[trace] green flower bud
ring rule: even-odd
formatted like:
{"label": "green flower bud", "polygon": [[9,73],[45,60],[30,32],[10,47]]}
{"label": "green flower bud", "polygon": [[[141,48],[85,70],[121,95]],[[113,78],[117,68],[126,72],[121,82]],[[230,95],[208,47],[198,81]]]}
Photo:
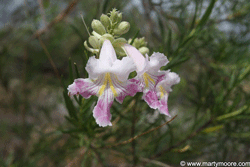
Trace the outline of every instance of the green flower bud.
{"label": "green flower bud", "polygon": [[[135,39],[132,45],[136,48],[138,49],[142,47],[147,45],[147,41],[146,43],[144,36],[143,38],[135,38]],[[129,43],[133,40],[131,39],[129,39],[128,42]]]}
{"label": "green flower bud", "polygon": [[142,53],[144,55],[149,53],[149,49],[146,47],[143,47],[139,48],[140,53]]}
{"label": "green flower bud", "polygon": [[132,41],[131,37],[128,41],[128,43],[129,45]]}
{"label": "green flower bud", "polygon": [[135,38],[133,45],[135,48],[139,49],[141,46],[138,38]]}
{"label": "green flower bud", "polygon": [[128,22],[124,21],[120,23],[117,28],[114,29],[114,34],[119,35],[120,35],[124,34],[128,32],[130,28],[130,24]]}
{"label": "green flower bud", "polygon": [[84,44],[85,48],[89,51],[95,54],[99,52],[99,49],[95,49],[91,48],[87,45],[87,41],[85,41]]}
{"label": "green flower bud", "polygon": [[115,39],[112,43],[112,45],[115,47],[120,47],[126,43],[127,43],[126,39],[124,38],[119,38]]}
{"label": "green flower bud", "polygon": [[92,29],[98,33],[102,35],[106,33],[105,27],[103,25],[99,20],[94,19],[91,24]]}
{"label": "green flower bud", "polygon": [[118,14],[117,23],[120,23],[122,19],[122,13],[120,13]]}
{"label": "green flower bud", "polygon": [[89,42],[91,46],[95,49],[99,49],[100,47],[100,43],[97,37],[93,36],[90,36],[88,39]]}
{"label": "green flower bud", "polygon": [[100,39],[102,36],[96,32],[94,31],[92,32],[93,36],[97,37],[97,39]]}
{"label": "green flower bud", "polygon": [[104,34],[100,39],[101,46],[105,40],[110,40],[111,44],[114,40],[114,37],[110,34]]}
{"label": "green flower bud", "polygon": [[107,39],[111,41],[111,44],[114,40],[114,37],[110,34],[105,34],[103,35],[102,35],[101,39],[105,39],[106,40]]}
{"label": "green flower bud", "polygon": [[123,56],[121,57],[126,56],[126,54],[124,50],[120,47],[114,47],[115,51],[116,52],[118,56]]}
{"label": "green flower bud", "polygon": [[118,18],[118,16],[119,12],[115,9],[113,9],[110,13],[110,18],[112,22],[113,23],[117,22]]}
{"label": "green flower bud", "polygon": [[109,17],[107,15],[103,14],[102,14],[100,18],[101,23],[103,24],[107,31],[111,26],[111,21]]}
{"label": "green flower bud", "polygon": [[139,42],[141,46],[146,46],[147,44],[147,42],[146,42],[144,37],[143,37],[139,39]]}

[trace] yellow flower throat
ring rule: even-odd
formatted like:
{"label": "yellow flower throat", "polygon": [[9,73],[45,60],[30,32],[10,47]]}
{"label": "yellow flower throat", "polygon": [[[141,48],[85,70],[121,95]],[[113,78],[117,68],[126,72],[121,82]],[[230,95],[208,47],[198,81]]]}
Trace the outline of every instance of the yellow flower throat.
{"label": "yellow flower throat", "polygon": [[149,85],[149,80],[154,83],[152,84],[155,84],[154,78],[153,80],[146,72],[145,74],[144,72],[143,77],[145,84],[145,86],[148,87]]}
{"label": "yellow flower throat", "polygon": [[108,85],[116,98],[117,94],[118,95],[113,85],[111,78],[110,73],[106,73],[104,79],[104,83],[103,84],[99,90],[98,94],[101,96],[102,95],[104,91],[107,86]]}

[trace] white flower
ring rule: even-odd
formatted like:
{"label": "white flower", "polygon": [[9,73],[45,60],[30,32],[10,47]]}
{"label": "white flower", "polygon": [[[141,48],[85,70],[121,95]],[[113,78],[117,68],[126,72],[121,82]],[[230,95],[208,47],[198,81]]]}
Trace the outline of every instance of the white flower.
{"label": "white flower", "polygon": [[96,59],[94,56],[89,59],[87,64],[86,69],[89,74],[89,78],[85,79],[76,79],[73,84],[69,85],[68,88],[69,94],[72,95],[81,94],[84,98],[88,98],[92,95],[95,95],[99,97],[96,105],[93,111],[93,115],[96,121],[99,126],[112,126],[111,119],[110,108],[115,98],[118,102],[122,103],[124,98],[128,95],[133,96],[139,91],[139,87],[136,83],[128,81],[128,77],[130,73],[136,69],[132,59],[128,57],[125,57],[121,60],[117,59],[114,48],[109,40],[104,41],[104,42],[100,52],[100,58]]}
{"label": "white flower", "polygon": [[169,115],[168,110],[167,102],[168,98],[168,94],[171,90],[171,86],[175,84],[179,83],[180,79],[178,75],[175,73],[167,71],[161,71],[160,68],[165,65],[169,62],[167,58],[164,54],[160,53],[153,53],[153,55],[149,58],[147,54],[146,53],[146,58],[134,47],[130,45],[126,44],[125,43],[124,48],[124,49],[127,55],[132,58],[137,68],[136,73],[137,71],[137,76],[133,79],[130,80],[140,85],[141,85],[141,90],[143,93],[143,98],[151,108],[156,109],[158,109],[162,114]]}

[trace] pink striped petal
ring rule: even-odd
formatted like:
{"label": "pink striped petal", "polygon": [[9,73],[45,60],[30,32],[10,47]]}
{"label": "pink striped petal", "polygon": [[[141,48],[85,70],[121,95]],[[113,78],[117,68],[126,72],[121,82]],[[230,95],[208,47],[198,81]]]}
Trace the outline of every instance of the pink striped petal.
{"label": "pink striped petal", "polygon": [[139,85],[135,83],[131,82],[130,82],[126,85],[125,89],[121,89],[118,91],[120,91],[117,97],[116,96],[116,100],[120,103],[122,103],[125,97],[128,96],[128,95],[133,97],[138,91],[139,93],[141,89]]}
{"label": "pink striped petal", "polygon": [[112,91],[110,89],[106,89],[103,94],[99,97],[97,104],[94,109],[93,111],[93,115],[96,120],[96,122],[99,126],[104,127],[108,126],[112,126],[111,119],[110,109],[113,102],[114,98]]}
{"label": "pink striped petal", "polygon": [[166,94],[160,101],[160,107],[157,109],[161,112],[160,113],[165,115],[170,116],[169,114],[168,105],[168,94]]}
{"label": "pink striped petal", "polygon": [[98,90],[94,85],[92,81],[89,79],[75,79],[73,83],[72,84],[68,86],[69,95],[77,95],[79,94],[83,96],[83,97],[87,99],[88,98],[92,95],[96,95],[96,94]]}
{"label": "pink striped petal", "polygon": [[159,107],[160,107],[160,103],[158,99],[157,95],[155,91],[148,91],[148,92],[143,94],[143,97],[142,97],[145,101],[151,108],[156,109]]}

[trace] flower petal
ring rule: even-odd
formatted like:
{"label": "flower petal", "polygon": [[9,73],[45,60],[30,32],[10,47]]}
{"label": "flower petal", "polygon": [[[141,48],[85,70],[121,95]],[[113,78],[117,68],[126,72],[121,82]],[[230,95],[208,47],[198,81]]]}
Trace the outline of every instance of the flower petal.
{"label": "flower petal", "polygon": [[[105,40],[101,49],[100,54],[100,58],[98,59],[97,60],[94,56],[90,57],[85,68],[89,75],[89,78],[93,79],[97,79],[99,76],[100,75],[105,73],[114,71],[112,67],[114,63],[114,62],[118,62],[121,61],[117,59],[114,48],[109,40]],[[129,69],[129,72],[131,72],[131,68],[127,68]],[[131,64],[130,66],[132,66]]]}
{"label": "flower petal", "polygon": [[158,109],[160,113],[165,115],[170,116],[169,114],[168,107],[168,102],[167,104],[168,100],[168,94],[163,95],[165,96],[160,100],[160,107]]}
{"label": "flower petal", "polygon": [[140,91],[141,89],[139,85],[133,82],[130,82],[128,81],[125,86],[120,85],[120,86],[116,84],[116,88],[118,91],[118,97],[117,95],[116,100],[120,103],[122,103],[125,97],[128,96],[128,95],[133,97],[136,93]]}
{"label": "flower petal", "polygon": [[96,95],[96,94],[98,90],[98,89],[93,83],[90,79],[75,79],[73,83],[72,84],[68,86],[69,95],[74,95],[79,94],[83,96],[84,98],[88,98],[92,95]]}
{"label": "flower petal", "polygon": [[96,122],[99,126],[103,127],[108,126],[112,126],[111,119],[110,109],[113,102],[114,98],[112,91],[109,89],[105,89],[104,93],[99,97],[97,104],[94,109],[93,111],[93,115],[96,120]]}
{"label": "flower petal", "polygon": [[112,69],[112,73],[116,74],[116,76],[117,76],[119,80],[123,82],[127,80],[130,73],[136,70],[136,68],[133,61],[130,57],[125,57],[123,58],[121,59],[123,60],[119,60],[117,59],[113,64]]}
{"label": "flower petal", "polygon": [[127,55],[132,58],[137,68],[137,71],[142,71],[145,67],[146,66],[145,57],[134,47],[128,44],[125,44],[124,47],[123,47]]}
{"label": "flower petal", "polygon": [[150,68],[150,70],[152,70],[156,71],[160,70],[161,67],[164,66],[169,62],[167,58],[164,54],[157,52],[158,53],[153,53],[151,57],[150,58],[149,64]]}
{"label": "flower petal", "polygon": [[146,93],[144,93],[142,98],[144,99],[151,108],[156,109],[159,107],[160,107],[160,103],[158,99],[156,91],[149,91]]}
{"label": "flower petal", "polygon": [[100,58],[99,58],[101,62],[105,62],[111,65],[112,65],[113,62],[117,60],[116,54],[114,49],[110,41],[109,40],[105,40],[103,43],[100,53]]}
{"label": "flower petal", "polygon": [[157,85],[156,87],[158,91],[159,90],[160,90],[161,85],[165,90],[166,92],[170,92],[172,91],[171,86],[172,86],[179,83],[180,81],[180,77],[178,76],[179,75],[173,72],[168,72],[170,71],[166,72],[165,76],[164,77]]}

